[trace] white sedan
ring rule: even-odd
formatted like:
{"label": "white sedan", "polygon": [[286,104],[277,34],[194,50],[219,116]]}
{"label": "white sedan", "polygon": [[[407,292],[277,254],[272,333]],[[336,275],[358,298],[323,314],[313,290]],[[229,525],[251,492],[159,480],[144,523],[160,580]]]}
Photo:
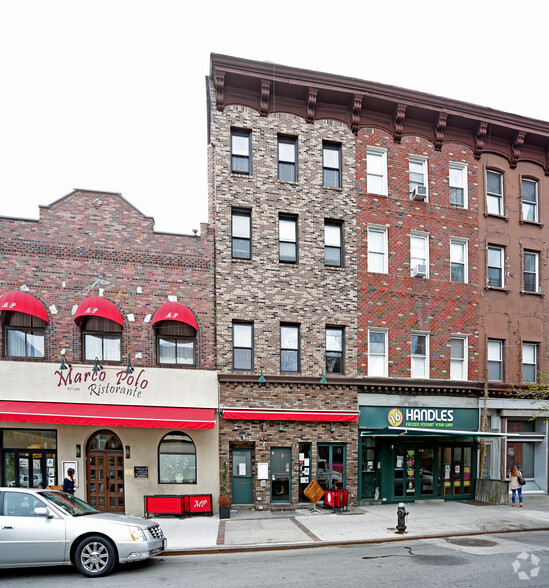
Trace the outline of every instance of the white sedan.
{"label": "white sedan", "polygon": [[109,574],[116,564],[143,560],[163,552],[166,548],[167,541],[160,526],[143,518],[100,512],[75,496],[58,491],[9,487],[0,489],[0,568],[73,564],[84,576],[97,577]]}

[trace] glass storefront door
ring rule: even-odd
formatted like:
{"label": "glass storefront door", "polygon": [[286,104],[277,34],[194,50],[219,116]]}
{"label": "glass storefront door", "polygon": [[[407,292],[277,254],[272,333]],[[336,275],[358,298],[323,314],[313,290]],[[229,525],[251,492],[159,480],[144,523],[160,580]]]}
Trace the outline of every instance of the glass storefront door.
{"label": "glass storefront door", "polygon": [[375,494],[376,483],[375,440],[372,438],[364,438],[362,442],[362,451],[361,496],[362,499],[375,499]]}
{"label": "glass storefront door", "polygon": [[317,459],[317,483],[325,490],[338,487],[342,489],[345,485],[345,444],[318,444],[317,449],[318,456]]}
{"label": "glass storefront door", "polygon": [[442,487],[440,490],[440,495],[446,497],[470,495],[472,491],[472,450],[471,446],[448,446],[444,447],[439,447],[439,466],[441,469]]}
{"label": "glass storefront door", "polygon": [[271,478],[271,503],[286,503],[290,502],[291,494],[291,448],[271,448],[270,460]]}

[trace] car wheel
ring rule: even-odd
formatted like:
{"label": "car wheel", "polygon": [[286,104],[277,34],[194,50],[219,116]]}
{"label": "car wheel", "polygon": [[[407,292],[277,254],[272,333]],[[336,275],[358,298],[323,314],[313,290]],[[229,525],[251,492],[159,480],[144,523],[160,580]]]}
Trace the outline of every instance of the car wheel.
{"label": "car wheel", "polygon": [[78,546],[75,553],[75,565],[79,572],[88,577],[98,577],[107,575],[111,572],[116,563],[116,551],[111,541],[101,536],[90,536],[81,541]]}

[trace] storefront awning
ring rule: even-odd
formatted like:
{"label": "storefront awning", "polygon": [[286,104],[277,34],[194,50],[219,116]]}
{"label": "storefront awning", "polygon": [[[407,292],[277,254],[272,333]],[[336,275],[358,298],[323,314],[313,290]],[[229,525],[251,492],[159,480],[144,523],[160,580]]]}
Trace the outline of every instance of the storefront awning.
{"label": "storefront awning", "polygon": [[19,312],[31,315],[44,321],[49,324],[49,319],[46,310],[40,301],[32,295],[23,291],[11,291],[0,296],[0,311],[8,311]]}
{"label": "storefront awning", "polygon": [[224,408],[222,412],[223,419],[234,420],[259,420],[266,421],[270,420],[289,421],[312,421],[335,422],[358,422],[358,411],[302,411],[298,410],[294,411],[281,409],[251,409]]}
{"label": "storefront awning", "polygon": [[152,322],[153,325],[160,321],[169,320],[181,322],[190,325],[198,332],[198,326],[195,318],[190,309],[180,302],[167,302],[159,307],[154,314]]}
{"label": "storefront awning", "polygon": [[0,401],[0,421],[34,423],[42,423],[80,425],[158,428],[215,429],[214,409],[144,406],[98,405],[90,404],[8,401]]}
{"label": "storefront awning", "polygon": [[123,327],[124,325],[123,317],[117,307],[111,302],[99,296],[85,298],[78,306],[75,315],[75,319],[82,317],[97,316],[111,320],[118,323]]}
{"label": "storefront awning", "polygon": [[436,436],[440,435],[447,436],[476,437],[505,437],[508,435],[504,433],[483,432],[481,431],[462,430],[427,428],[413,427],[394,427],[390,426],[385,428],[368,431],[361,431],[361,436],[391,436],[395,437],[410,436]]}

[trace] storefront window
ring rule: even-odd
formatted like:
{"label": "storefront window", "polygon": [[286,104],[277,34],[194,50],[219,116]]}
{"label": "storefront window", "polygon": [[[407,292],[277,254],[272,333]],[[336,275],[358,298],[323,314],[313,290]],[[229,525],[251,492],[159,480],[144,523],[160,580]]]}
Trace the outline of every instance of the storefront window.
{"label": "storefront window", "polygon": [[12,429],[11,429],[5,429],[2,436],[3,438],[2,448],[21,448],[26,449],[30,448],[43,449],[56,449],[56,444],[57,432],[53,430]]}
{"label": "storefront window", "polygon": [[311,443],[299,443],[299,502],[307,502],[310,500],[303,494],[309,484],[311,479]]}
{"label": "storefront window", "polygon": [[197,480],[196,475],[196,449],[194,443],[190,437],[183,433],[173,432],[164,436],[160,443],[158,452],[159,468],[159,483],[196,484]]}
{"label": "storefront window", "polygon": [[341,444],[319,444],[317,447],[318,451],[317,466],[317,483],[325,490],[344,487],[345,483],[345,446]]}
{"label": "storefront window", "polygon": [[507,476],[514,464],[523,474],[524,477],[534,478],[534,442],[508,442],[507,447]]}

